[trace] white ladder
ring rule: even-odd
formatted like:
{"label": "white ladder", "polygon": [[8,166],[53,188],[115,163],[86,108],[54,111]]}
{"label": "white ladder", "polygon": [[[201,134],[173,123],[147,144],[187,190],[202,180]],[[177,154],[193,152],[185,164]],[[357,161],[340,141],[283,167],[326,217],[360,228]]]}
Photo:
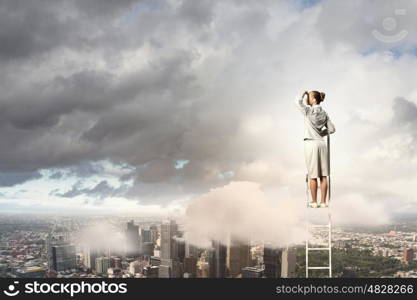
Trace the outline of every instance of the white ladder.
{"label": "white ladder", "polygon": [[[307,202],[306,217],[307,229],[306,248],[305,252],[306,262],[305,264],[306,268],[306,278],[309,278],[309,270],[323,270],[328,269],[329,278],[333,277],[332,276],[332,231],[331,214],[330,205],[331,193],[330,170],[330,136],[328,133],[327,137],[328,159],[329,174],[328,175],[328,191],[327,208],[326,206],[327,212],[328,220],[327,224],[311,225],[310,223],[309,210],[322,209],[324,208],[311,208],[309,205],[310,197],[310,193],[308,173],[306,176],[306,196]],[[323,228],[328,230],[328,239],[326,247],[310,247],[309,243],[310,231],[311,228]],[[328,251],[328,266],[309,266],[309,251]],[[319,185],[316,190],[320,190]]]}

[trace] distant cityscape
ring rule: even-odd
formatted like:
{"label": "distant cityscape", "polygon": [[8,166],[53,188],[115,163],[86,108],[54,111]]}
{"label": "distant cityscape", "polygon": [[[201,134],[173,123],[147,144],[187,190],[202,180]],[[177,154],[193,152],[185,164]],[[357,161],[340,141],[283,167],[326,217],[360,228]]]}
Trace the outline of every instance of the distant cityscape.
{"label": "distant cityscape", "polygon": [[[303,277],[303,260],[302,255],[305,244],[274,247],[269,242],[252,240],[242,241],[230,235],[227,244],[212,240],[210,246],[199,247],[188,242],[185,238],[183,225],[174,220],[163,220],[156,218],[128,218],[104,216],[92,217],[52,217],[28,215],[24,216],[12,215],[1,215],[0,220],[0,277],[19,278],[206,278],[278,278]],[[336,267],[339,272],[334,272],[335,276],[360,276],[366,270],[367,276],[384,277],[410,277],[417,278],[417,221],[410,221],[376,228],[340,227],[333,228],[332,239],[335,256],[340,258],[355,255],[370,256],[364,267],[361,261],[340,263]],[[79,239],[80,233],[96,224],[106,224],[105,237],[91,235],[87,241]],[[97,243],[94,238],[105,239],[107,243]],[[372,266],[372,261],[383,261]],[[386,263],[386,269],[380,269]]]}

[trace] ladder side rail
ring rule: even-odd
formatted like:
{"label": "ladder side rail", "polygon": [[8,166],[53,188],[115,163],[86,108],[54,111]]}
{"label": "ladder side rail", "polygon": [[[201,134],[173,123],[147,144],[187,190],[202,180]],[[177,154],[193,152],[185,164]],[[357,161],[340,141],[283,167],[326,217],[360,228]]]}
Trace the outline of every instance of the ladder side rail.
{"label": "ladder side rail", "polygon": [[309,263],[308,257],[309,251],[309,215],[308,211],[309,207],[309,190],[308,183],[309,185],[308,178],[308,174],[306,174],[306,197],[307,201],[306,205],[306,227],[307,225],[306,231],[307,229],[306,244],[305,256],[306,262],[305,266],[306,268],[306,278],[309,278],[309,267],[308,263]]}
{"label": "ladder side rail", "polygon": [[329,207],[329,244],[328,242],[329,246],[329,278],[332,278],[332,231],[331,212]]}
{"label": "ladder side rail", "polygon": [[332,278],[332,223],[330,206],[331,196],[331,170],[330,149],[330,133],[327,133],[327,139],[328,167],[328,201],[329,231],[328,235],[329,241],[328,243],[329,247],[329,278]]}
{"label": "ladder side rail", "polygon": [[330,172],[331,168],[330,163],[330,135],[328,132],[327,137],[327,154],[328,166],[328,205],[330,205],[331,195],[331,179]]}

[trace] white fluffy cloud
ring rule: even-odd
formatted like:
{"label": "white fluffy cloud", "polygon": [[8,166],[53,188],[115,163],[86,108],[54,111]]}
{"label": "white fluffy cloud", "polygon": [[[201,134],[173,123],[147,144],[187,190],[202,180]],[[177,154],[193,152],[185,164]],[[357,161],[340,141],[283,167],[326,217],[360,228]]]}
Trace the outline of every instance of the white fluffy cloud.
{"label": "white fluffy cloud", "polygon": [[224,187],[213,189],[208,193],[193,200],[186,210],[185,223],[186,239],[191,243],[203,246],[210,245],[210,240],[217,240],[226,245],[231,235],[235,239],[244,241],[248,239],[262,241],[268,241],[276,246],[281,247],[290,243],[297,243],[303,241],[305,237],[305,225],[302,218],[304,212],[300,207],[300,203],[292,200],[283,193],[268,193],[261,189],[259,183],[245,181],[243,182],[232,182]]}

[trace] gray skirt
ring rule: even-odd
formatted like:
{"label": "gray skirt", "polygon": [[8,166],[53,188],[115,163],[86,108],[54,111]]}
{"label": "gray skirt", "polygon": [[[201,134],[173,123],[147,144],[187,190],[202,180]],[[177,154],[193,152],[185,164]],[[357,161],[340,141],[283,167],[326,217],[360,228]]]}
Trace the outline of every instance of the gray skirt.
{"label": "gray skirt", "polygon": [[327,144],[325,140],[311,139],[305,139],[304,142],[304,148],[305,160],[307,168],[309,178],[317,178],[321,176],[329,176],[329,169],[327,153],[328,154]]}

